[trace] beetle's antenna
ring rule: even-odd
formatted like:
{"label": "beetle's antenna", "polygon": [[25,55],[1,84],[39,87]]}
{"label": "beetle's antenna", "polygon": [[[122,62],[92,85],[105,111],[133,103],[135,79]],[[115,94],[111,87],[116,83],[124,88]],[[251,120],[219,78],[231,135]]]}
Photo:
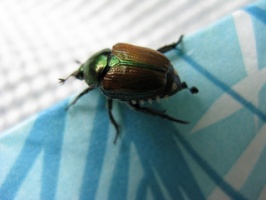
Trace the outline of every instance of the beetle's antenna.
{"label": "beetle's antenna", "polygon": [[59,83],[63,85],[71,75],[70,74],[67,78],[63,79],[64,78],[59,78]]}
{"label": "beetle's antenna", "polygon": [[75,60],[76,63],[81,65],[82,64],[79,60]]}
{"label": "beetle's antenna", "polygon": [[[61,78],[59,78],[59,82],[60,84],[64,84],[67,80],[69,77],[73,76],[77,78],[76,76],[78,75],[79,71],[78,69],[77,71],[75,71],[66,78],[65,79]],[[82,64],[79,60],[75,60],[76,63],[81,65]]]}
{"label": "beetle's antenna", "polygon": [[63,78],[59,78],[59,82],[60,84],[64,84],[71,76],[75,76],[74,77],[77,75],[78,71],[74,71],[74,72],[69,75],[69,76],[64,79]]}

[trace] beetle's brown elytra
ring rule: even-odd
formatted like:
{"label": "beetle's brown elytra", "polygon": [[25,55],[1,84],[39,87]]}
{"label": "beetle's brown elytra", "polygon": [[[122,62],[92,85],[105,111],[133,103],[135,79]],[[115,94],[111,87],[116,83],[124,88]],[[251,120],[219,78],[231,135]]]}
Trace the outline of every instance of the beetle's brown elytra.
{"label": "beetle's brown elytra", "polygon": [[88,88],[78,95],[68,107],[68,108],[76,103],[83,95],[96,88],[99,87],[108,100],[108,111],[109,117],[116,130],[115,143],[119,134],[119,127],[112,113],[112,104],[114,99],[127,102],[130,107],[137,111],[152,115],[158,116],[178,123],[187,124],[188,122],[167,115],[164,111],[160,111],[150,108],[139,106],[146,101],[150,103],[154,100],[159,102],[161,98],[166,98],[184,89],[189,89],[191,93],[197,93],[198,91],[197,87],[188,88],[186,83],[181,81],[176,70],[173,67],[170,61],[163,53],[175,49],[178,44],[182,41],[183,35],[177,42],[169,45],[164,46],[156,50],[124,43],[115,44],[112,49],[104,49],[98,52],[93,55],[75,71],[65,79],[59,79],[62,84],[71,76],[84,81],[88,84]]}

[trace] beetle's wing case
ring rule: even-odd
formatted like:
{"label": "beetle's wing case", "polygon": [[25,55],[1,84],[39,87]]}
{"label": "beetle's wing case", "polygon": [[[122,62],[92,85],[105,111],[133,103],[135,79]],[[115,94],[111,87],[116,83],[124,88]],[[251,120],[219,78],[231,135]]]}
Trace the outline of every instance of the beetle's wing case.
{"label": "beetle's wing case", "polygon": [[161,53],[152,49],[146,48],[124,43],[119,43],[115,45],[114,45],[112,50],[112,54],[118,58],[121,61],[125,63],[133,64],[134,66],[134,63],[143,64],[138,66],[142,67],[147,67],[153,70],[163,71],[166,72],[169,70],[170,62],[166,56],[165,56]]}
{"label": "beetle's wing case", "polygon": [[105,95],[113,99],[118,99],[126,101],[129,100],[147,99],[152,97],[163,91],[165,87],[166,82],[165,73],[135,66],[130,66],[119,64],[118,65],[111,67],[107,73],[102,80],[101,89]]}
{"label": "beetle's wing case", "polygon": [[112,55],[118,60],[115,64],[110,66],[110,68],[103,78],[101,85],[101,89],[105,95],[111,98],[116,99],[125,100],[123,101],[132,100],[138,100],[142,99],[155,98],[156,95],[164,91],[167,80],[167,74],[171,65],[168,59],[162,54],[156,51],[146,48],[127,44],[119,43],[114,46],[112,50]]}

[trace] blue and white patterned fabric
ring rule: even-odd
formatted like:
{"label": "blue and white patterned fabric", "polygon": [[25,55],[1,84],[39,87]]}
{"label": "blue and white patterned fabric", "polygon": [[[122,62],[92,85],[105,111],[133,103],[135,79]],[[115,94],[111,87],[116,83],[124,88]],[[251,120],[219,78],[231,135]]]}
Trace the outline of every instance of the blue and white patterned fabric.
{"label": "blue and white patterned fabric", "polygon": [[92,91],[66,113],[65,108],[74,97],[69,98],[6,132],[0,136],[0,200],[19,199],[128,199],[266,199],[266,44],[266,1],[261,1],[244,9],[242,9],[193,35],[186,35],[182,43],[177,49],[166,54],[184,81],[199,88],[200,92],[193,96],[187,91],[183,91],[168,99],[153,103],[154,107],[160,109],[166,108],[169,115],[190,121],[190,125],[181,125],[160,118],[139,113],[129,109],[121,103],[115,102],[114,114],[120,125],[122,134],[117,143],[113,144],[115,130],[108,118],[104,97],[98,90]]}

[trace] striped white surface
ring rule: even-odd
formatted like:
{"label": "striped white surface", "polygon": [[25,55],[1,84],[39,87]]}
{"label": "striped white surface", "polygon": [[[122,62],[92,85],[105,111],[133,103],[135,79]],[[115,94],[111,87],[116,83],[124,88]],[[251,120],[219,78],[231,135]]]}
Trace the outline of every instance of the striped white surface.
{"label": "striped white surface", "polygon": [[72,1],[55,0],[51,1],[31,0],[22,1],[14,0],[2,0],[0,4],[0,94],[1,98],[0,105],[0,131],[4,130],[62,99],[85,88],[85,84],[77,81],[70,81],[62,88],[58,83],[58,77],[64,77],[78,67],[73,61],[77,59],[83,61],[92,53],[103,48],[110,47],[117,42],[122,41],[155,48],[159,47],[177,40],[180,34],[188,34],[195,31],[233,11],[254,1],[255,0],[229,1],[216,0],[212,1],[184,1],[176,1],[172,0],[164,1],[157,0],[151,1],[80,1],[82,0]]}

